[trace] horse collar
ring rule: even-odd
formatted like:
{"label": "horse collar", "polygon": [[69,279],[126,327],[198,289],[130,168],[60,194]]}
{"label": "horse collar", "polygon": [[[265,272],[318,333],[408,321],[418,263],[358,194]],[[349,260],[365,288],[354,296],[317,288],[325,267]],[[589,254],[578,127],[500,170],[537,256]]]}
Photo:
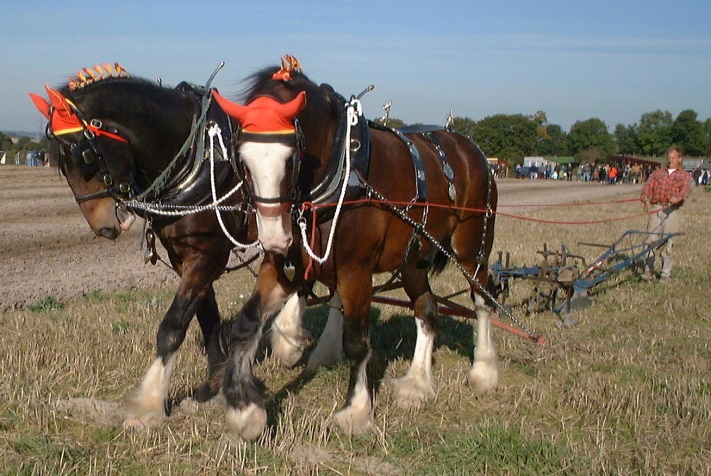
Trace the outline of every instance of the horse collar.
{"label": "horse collar", "polygon": [[[367,178],[370,165],[370,139],[368,121],[360,115],[355,125],[349,125],[345,109],[340,112],[325,176],[309,190],[306,196],[310,202],[316,205],[332,204],[337,202],[339,193],[344,180],[348,181],[346,200],[352,200],[362,195],[363,189],[357,177]],[[344,177],[344,165],[347,148],[349,148],[351,163],[351,172],[349,177]],[[324,221],[332,214],[333,208],[329,207],[319,214],[319,220]],[[345,104],[345,99],[337,93],[329,92],[334,96],[333,103],[338,104]],[[350,126],[350,144],[346,144],[346,130]]]}

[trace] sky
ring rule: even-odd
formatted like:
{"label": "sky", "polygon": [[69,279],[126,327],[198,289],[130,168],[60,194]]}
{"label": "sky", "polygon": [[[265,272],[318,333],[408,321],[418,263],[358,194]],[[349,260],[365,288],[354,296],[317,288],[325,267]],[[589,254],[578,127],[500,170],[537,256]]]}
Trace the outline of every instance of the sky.
{"label": "sky", "polygon": [[392,100],[390,115],[407,123],[444,124],[449,112],[477,121],[494,114],[531,114],[544,110],[550,124],[557,124],[567,131],[574,122],[599,117],[612,133],[616,124],[637,124],[643,114],[659,109],[671,112],[673,117],[687,108],[696,111],[700,120],[711,117],[711,0],[583,0],[496,1],[460,0],[328,0],[246,1],[240,0],[120,0],[115,2],[75,0],[68,3],[44,0],[16,0],[3,2],[0,38],[0,131],[41,131],[45,121],[29,100],[28,92],[45,95],[43,85],[64,86],[77,70],[99,63],[119,63],[131,74],[173,85],[186,81],[203,85],[221,61],[226,63],[213,82],[223,95],[236,96],[242,89],[242,80],[262,67],[278,64],[285,53],[299,58],[307,76],[316,83],[329,83],[345,97],[356,95],[371,84],[376,88],[362,99],[365,116],[374,120],[383,114],[383,105]]}

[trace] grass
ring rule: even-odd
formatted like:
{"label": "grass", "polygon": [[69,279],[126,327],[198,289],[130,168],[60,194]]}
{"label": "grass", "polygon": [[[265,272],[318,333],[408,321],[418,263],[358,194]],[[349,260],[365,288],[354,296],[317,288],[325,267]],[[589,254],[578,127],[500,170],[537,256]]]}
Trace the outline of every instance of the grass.
{"label": "grass", "polygon": [[[296,475],[337,474],[582,474],[708,474],[711,466],[711,370],[708,237],[711,194],[696,191],[683,210],[687,234],[678,240],[673,285],[665,287],[640,281],[628,272],[594,288],[594,305],[574,314],[581,322],[575,327],[557,328],[558,317],[548,312],[528,316],[515,304],[530,292],[529,283],[514,283],[510,302],[519,321],[547,338],[549,344],[542,348],[501,330],[493,331],[501,360],[500,386],[488,395],[475,395],[464,382],[471,363],[475,330],[467,320],[442,316],[434,366],[438,395],[421,411],[398,409],[385,382],[378,387],[374,430],[365,436],[347,437],[333,428],[329,419],[343,402],[349,371],[344,363],[320,370],[311,380],[291,386],[300,369],[283,369],[268,356],[256,362],[255,371],[268,385],[270,417],[268,430],[258,442],[244,443],[226,433],[220,405],[180,402],[164,426],[147,432],[125,432],[112,413],[136,385],[154,353],[156,329],[173,296],[165,290],[108,293],[99,292],[62,304],[50,295],[32,306],[0,315],[0,474],[273,474]],[[528,223],[503,218],[498,221],[495,249],[510,250],[513,263],[534,264],[536,251],[545,243],[555,250],[564,242],[572,251],[592,258],[599,250],[576,246],[579,241],[611,242],[628,228],[644,228],[643,218],[586,227]],[[414,322],[402,308],[379,306],[372,309],[374,359],[370,374],[377,378],[403,375],[414,347]],[[204,379],[205,365],[198,328],[192,325],[177,362],[170,396],[184,395]],[[562,220],[637,214],[638,203],[604,207],[546,208],[526,215]],[[218,299],[225,315],[236,312],[254,282],[250,274],[232,273],[217,283]],[[78,411],[57,404],[66,400],[86,398],[107,405],[107,413]],[[451,268],[432,284],[440,295],[457,291],[462,282]],[[325,308],[309,308],[305,325],[316,336],[325,323]]]}

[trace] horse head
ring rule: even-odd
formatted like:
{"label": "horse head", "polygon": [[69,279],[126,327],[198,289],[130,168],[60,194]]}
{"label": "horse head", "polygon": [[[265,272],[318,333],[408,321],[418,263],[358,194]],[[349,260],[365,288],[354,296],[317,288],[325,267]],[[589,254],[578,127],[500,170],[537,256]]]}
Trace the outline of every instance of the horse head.
{"label": "horse head", "polygon": [[[151,90],[163,89],[145,80],[128,77],[120,66],[110,69],[105,65],[104,69],[85,69],[87,75],[77,73],[77,80],[72,80],[69,85],[58,90],[46,86],[49,101],[35,94],[30,94],[35,105],[48,121],[47,132],[59,169],[65,177],[86,220],[96,235],[114,240],[132,225],[136,217],[123,204],[150,182],[145,170],[139,173],[136,165],[149,160],[156,163],[144,169],[152,170],[148,175],[158,173],[161,157],[171,153],[164,145],[150,142],[149,137],[157,136],[168,144],[170,136],[164,131],[151,130],[164,121],[153,122],[147,111],[151,102],[162,100],[151,96]],[[179,126],[184,137],[188,135],[192,113],[185,115],[185,125]],[[94,72],[93,80],[87,76],[89,71]],[[98,78],[96,70],[105,74]],[[160,106],[168,107],[164,100]]]}
{"label": "horse head", "polygon": [[[291,217],[292,208],[299,198],[303,185],[305,168],[311,171],[323,166],[322,152],[324,142],[329,136],[319,131],[329,114],[330,106],[324,93],[301,72],[299,63],[293,57],[291,61],[282,62],[282,68],[270,67],[252,75],[252,85],[246,96],[246,105],[235,104],[213,91],[213,96],[227,114],[236,119],[243,126],[239,138],[239,156],[251,197],[256,207],[260,241],[265,250],[285,255],[293,241]],[[306,167],[301,166],[307,160]]]}

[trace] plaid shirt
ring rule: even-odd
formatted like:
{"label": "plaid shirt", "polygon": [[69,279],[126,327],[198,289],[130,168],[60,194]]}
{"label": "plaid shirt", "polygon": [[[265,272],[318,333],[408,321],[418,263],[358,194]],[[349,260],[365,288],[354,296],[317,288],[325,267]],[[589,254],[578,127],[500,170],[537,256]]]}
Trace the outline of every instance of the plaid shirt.
{"label": "plaid shirt", "polygon": [[654,171],[642,188],[641,197],[646,197],[651,204],[661,203],[664,204],[668,203],[672,197],[677,197],[681,198],[680,205],[690,196],[692,178],[689,173],[679,168],[670,174],[666,168],[661,168]]}

